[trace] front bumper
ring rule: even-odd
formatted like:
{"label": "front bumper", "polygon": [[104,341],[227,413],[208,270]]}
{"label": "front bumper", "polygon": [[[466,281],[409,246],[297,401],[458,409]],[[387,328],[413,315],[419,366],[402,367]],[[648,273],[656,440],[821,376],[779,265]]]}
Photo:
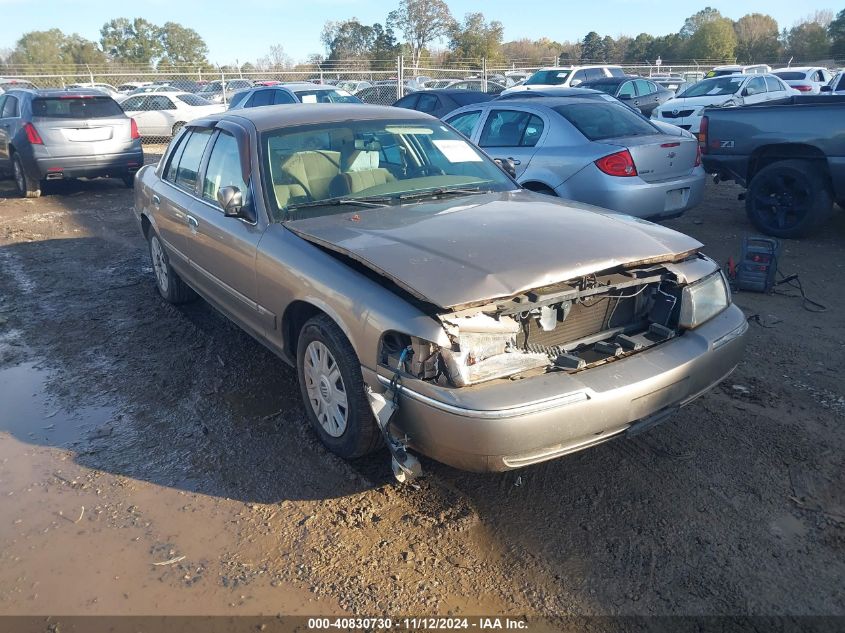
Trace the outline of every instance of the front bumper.
{"label": "front bumper", "polygon": [[[518,381],[505,380],[459,389],[447,389],[416,380],[404,380],[394,424],[400,436],[407,435],[411,448],[437,460],[465,470],[478,471],[504,471],[548,460],[592,446],[617,436],[641,421],[644,426],[659,420],[713,387],[733,371],[743,354],[747,321],[739,308],[732,306],[701,326],[667,342],[624,359],[577,373],[552,372]],[[390,376],[363,368],[365,381],[375,390],[384,391]]]}
{"label": "front bumper", "polygon": [[558,188],[557,192],[560,197],[572,199],[637,217],[652,220],[677,217],[700,203],[704,194],[706,174],[702,167],[695,167],[689,175],[658,182],[648,182],[639,177],[626,178],[609,176],[602,173],[594,164],[586,167]]}
{"label": "front bumper", "polygon": [[703,108],[689,116],[683,117],[676,117],[672,116],[668,117],[661,111],[655,112],[652,117],[654,119],[677,126],[696,135],[700,130],[701,121],[703,117]]}

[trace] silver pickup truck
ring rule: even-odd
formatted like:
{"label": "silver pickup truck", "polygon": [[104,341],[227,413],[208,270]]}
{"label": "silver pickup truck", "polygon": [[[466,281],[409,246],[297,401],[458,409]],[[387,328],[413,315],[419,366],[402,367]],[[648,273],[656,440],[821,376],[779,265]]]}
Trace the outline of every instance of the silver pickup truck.
{"label": "silver pickup truck", "polygon": [[704,169],[720,180],[732,180],[748,189],[744,195],[748,217],[758,230],[783,239],[805,236],[831,216],[834,202],[845,207],[845,96],[822,95],[818,96],[798,96],[776,102],[738,108],[707,108],[699,135],[702,151]]}

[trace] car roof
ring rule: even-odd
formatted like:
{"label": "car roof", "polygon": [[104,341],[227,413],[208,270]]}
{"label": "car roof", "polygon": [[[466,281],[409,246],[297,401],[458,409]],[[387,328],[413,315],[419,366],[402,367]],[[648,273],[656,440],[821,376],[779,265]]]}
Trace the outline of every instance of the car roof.
{"label": "car roof", "polygon": [[794,71],[801,72],[805,72],[817,70],[828,70],[824,67],[820,66],[802,66],[798,67],[785,67],[781,68],[773,69],[772,73]]}
{"label": "car roof", "polygon": [[109,95],[99,90],[89,88],[67,89],[38,89],[14,88],[16,89],[7,90],[7,94],[14,92],[18,92],[44,98],[59,97],[69,98],[77,96],[84,97],[98,97],[111,98]]}
{"label": "car roof", "polygon": [[587,86],[593,84],[611,84],[616,83],[620,84],[630,80],[643,79],[647,80],[650,78],[631,75],[627,75],[620,77],[607,77],[599,79],[587,80],[578,85],[581,86]]}
{"label": "car roof", "polygon": [[[552,108],[562,105],[579,104],[585,103],[584,98],[573,96],[536,96],[530,97],[518,98],[514,97],[503,99],[509,106],[515,104],[525,106]],[[596,102],[616,104],[622,107],[628,107],[614,99],[605,99],[588,100],[591,102]],[[590,91],[600,95],[605,94],[598,91]],[[493,101],[499,101],[498,99]]]}
{"label": "car roof", "polygon": [[279,128],[313,124],[330,123],[349,120],[381,120],[404,119],[424,121],[439,121],[434,117],[417,111],[394,107],[362,104],[332,103],[315,107],[309,104],[289,104],[232,110],[222,114],[220,120],[235,120],[239,118],[249,120],[259,132]]}
{"label": "car roof", "polygon": [[620,66],[612,64],[586,64],[584,65],[554,66],[544,67],[537,70],[542,71],[569,70],[576,69],[605,68],[619,68]]}

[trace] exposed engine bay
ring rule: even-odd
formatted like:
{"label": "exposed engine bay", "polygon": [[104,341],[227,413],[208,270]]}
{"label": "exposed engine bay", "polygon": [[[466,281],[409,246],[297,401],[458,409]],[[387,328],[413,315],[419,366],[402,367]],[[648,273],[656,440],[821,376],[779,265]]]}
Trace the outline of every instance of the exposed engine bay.
{"label": "exposed engine bay", "polygon": [[690,325],[681,313],[685,287],[693,280],[686,276],[691,270],[697,278],[703,269],[713,277],[713,262],[695,253],[687,260],[681,262],[623,267],[532,290],[522,294],[483,305],[436,315],[453,345],[448,349],[414,337],[389,332],[383,338],[379,362],[396,372],[447,386],[461,387],[504,378],[517,379],[526,375],[554,371],[578,372],[632,355],[678,336]]}

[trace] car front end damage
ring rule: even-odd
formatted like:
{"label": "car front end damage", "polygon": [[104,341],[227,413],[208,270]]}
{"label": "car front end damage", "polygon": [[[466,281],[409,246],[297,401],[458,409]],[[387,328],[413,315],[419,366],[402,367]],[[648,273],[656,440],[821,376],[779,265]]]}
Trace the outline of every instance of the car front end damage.
{"label": "car front end damage", "polygon": [[385,332],[381,339],[377,370],[362,368],[374,395],[394,404],[385,430],[395,447],[406,447],[462,469],[480,471],[499,471],[522,467],[577,451],[626,433],[631,434],[654,425],[717,384],[733,371],[741,356],[748,324],[741,311],[731,303],[730,290],[717,264],[694,251],[666,261],[633,262],[497,300],[452,308],[436,314],[446,336],[438,344],[400,332]]}

